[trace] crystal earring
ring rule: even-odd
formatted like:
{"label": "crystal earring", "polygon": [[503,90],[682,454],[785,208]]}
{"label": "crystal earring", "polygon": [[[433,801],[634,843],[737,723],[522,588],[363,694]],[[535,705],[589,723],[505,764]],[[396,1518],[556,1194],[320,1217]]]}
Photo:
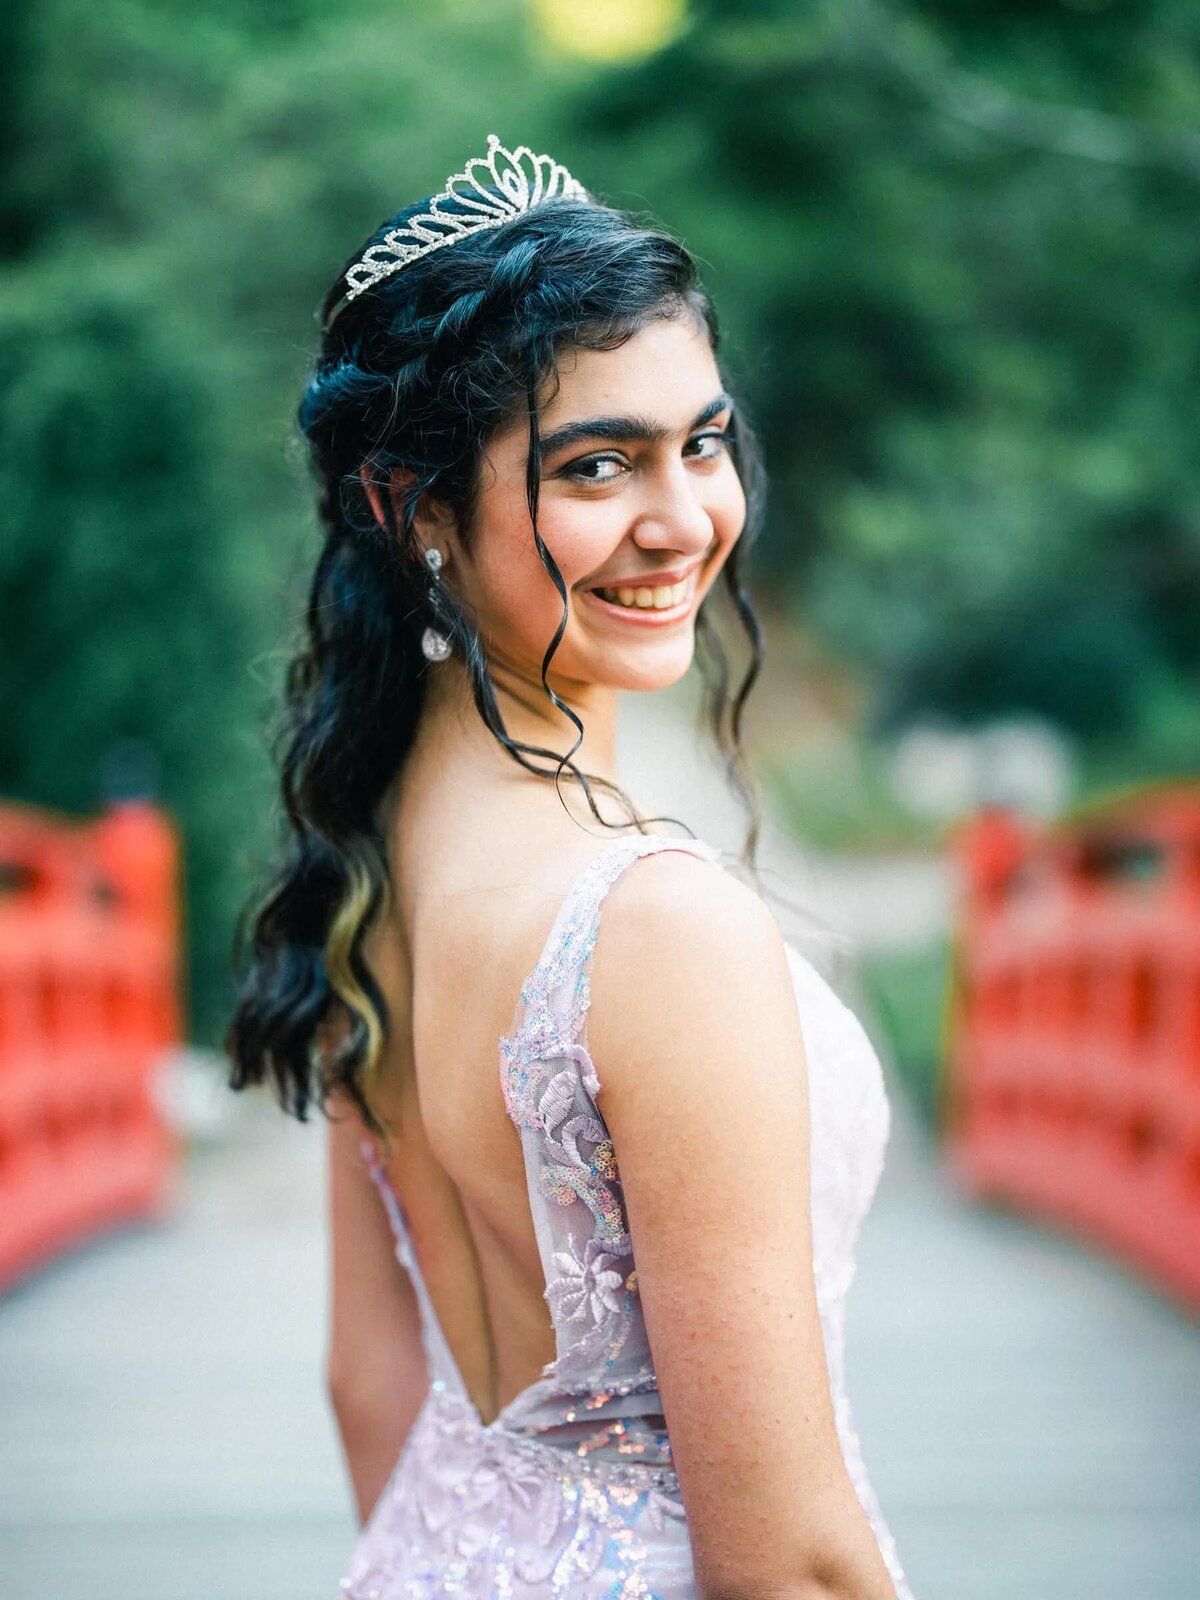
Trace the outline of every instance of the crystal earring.
{"label": "crystal earring", "polygon": [[[422,635],[421,646],[424,656],[431,661],[444,661],[453,653],[449,638],[431,627],[427,627]],[[424,553],[424,561],[435,583],[443,565],[443,555],[437,547],[430,546]]]}

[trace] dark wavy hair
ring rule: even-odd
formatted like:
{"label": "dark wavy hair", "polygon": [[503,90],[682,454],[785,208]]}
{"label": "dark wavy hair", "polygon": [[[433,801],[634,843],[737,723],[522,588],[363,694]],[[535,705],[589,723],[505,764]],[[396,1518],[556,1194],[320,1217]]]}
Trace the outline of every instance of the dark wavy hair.
{"label": "dark wavy hair", "polygon": [[[297,414],[315,471],[324,539],[310,586],[302,640],[288,668],[276,743],[283,802],[281,858],[269,886],[243,910],[234,941],[240,989],[225,1041],[234,1089],[270,1081],[283,1108],[303,1121],[313,1100],[323,1109],[335,1089],[349,1095],[370,1128],[388,1137],[371,1092],[388,1025],[388,1007],[363,955],[363,939],[391,890],[379,805],[411,746],[420,716],[427,668],[419,640],[429,624],[449,636],[469,672],[477,713],[516,763],[559,784],[565,769],[581,785],[600,823],[591,784],[617,794],[636,827],[646,821],[616,786],[580,771],[571,758],[583,739],[583,724],[547,683],[547,670],[570,618],[566,584],[536,528],[540,477],[539,398],[556,380],[556,361],[567,348],[614,349],[653,320],[692,314],[718,351],[718,316],[698,284],[695,261],[681,243],[621,211],[586,200],[559,198],[410,263],[348,302],[344,274],[362,252],[429,205],[424,200],[388,219],[345,265],[321,306],[322,341]],[[530,431],[526,486],[538,555],[562,597],[563,615],[541,663],[541,686],[580,735],[566,756],[509,738],[472,617],[441,584],[430,584],[413,529],[418,500],[427,492],[448,506],[469,549],[483,453],[493,433],[526,415]],[[735,694],[707,595],[696,616],[696,652],[703,679],[702,715],[751,818],[743,857],[753,871],[760,820],[756,784],[744,760],[740,715],[765,653],[761,630],[739,575],[740,559],[761,525],[763,478],[757,447],[740,409],[731,423],[733,457],[747,497],[747,524],[722,569],[723,585],[751,645],[751,661]],[[401,468],[413,476],[394,507],[387,488]],[[372,508],[363,478],[382,487],[383,526]]]}

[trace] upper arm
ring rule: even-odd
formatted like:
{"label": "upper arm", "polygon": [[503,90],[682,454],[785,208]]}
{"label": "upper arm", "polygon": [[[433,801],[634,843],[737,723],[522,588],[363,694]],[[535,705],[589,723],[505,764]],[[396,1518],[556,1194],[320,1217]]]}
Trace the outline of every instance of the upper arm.
{"label": "upper arm", "polygon": [[[663,852],[623,875],[609,892],[592,966],[588,1040],[602,1086],[597,1101],[614,1140],[634,1247],[639,1290],[703,1593],[780,1591],[841,1561],[861,1579],[884,1570],[844,1465],[835,1425],[813,1277],[810,1206],[809,1114],[803,1037],[784,942],[768,906],[738,879],[678,853]],[[886,1595],[890,1589],[863,1586],[853,1593]]]}

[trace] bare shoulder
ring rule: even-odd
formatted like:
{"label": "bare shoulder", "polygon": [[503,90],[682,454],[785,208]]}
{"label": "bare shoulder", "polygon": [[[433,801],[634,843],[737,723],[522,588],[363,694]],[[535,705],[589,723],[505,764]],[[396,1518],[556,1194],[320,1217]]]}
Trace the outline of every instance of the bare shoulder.
{"label": "bare shoulder", "polygon": [[755,891],[717,863],[683,849],[664,848],[645,856],[625,868],[606,896],[604,916],[610,928],[615,921],[628,930],[681,917],[692,919],[699,913],[711,913],[716,919],[714,926],[749,933],[757,926],[764,931],[776,925],[768,906]]}
{"label": "bare shoulder", "polygon": [[[803,1048],[785,942],[771,909],[753,889],[717,864],[681,851],[661,851],[627,866],[606,897],[592,967],[589,1036],[605,1087],[638,1075],[646,1058],[657,1062],[657,1075],[664,1075],[673,1059],[691,1057],[690,1076],[718,1069],[730,1060],[717,1041],[741,1039],[738,1056],[745,1060],[760,1044],[795,1070],[796,1052]],[[708,1045],[699,1058],[691,1046]]]}
{"label": "bare shoulder", "polygon": [[716,863],[682,850],[662,850],[634,862],[623,871],[606,896],[603,912],[603,953],[609,964],[630,963],[650,945],[657,950],[656,965],[661,965],[664,939],[670,939],[671,961],[698,970],[713,956],[735,955],[746,948],[759,955],[782,945],[782,937],[770,907],[753,889]]}

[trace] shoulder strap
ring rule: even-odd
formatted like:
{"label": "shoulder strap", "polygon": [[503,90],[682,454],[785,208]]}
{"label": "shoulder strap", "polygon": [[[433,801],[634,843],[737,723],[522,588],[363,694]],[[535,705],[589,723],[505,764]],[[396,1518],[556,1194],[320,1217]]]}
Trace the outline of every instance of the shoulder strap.
{"label": "shoulder strap", "polygon": [[698,839],[675,839],[655,834],[634,834],[612,841],[587,864],[570,888],[551,927],[539,961],[522,986],[512,1031],[500,1039],[502,1082],[507,1110],[519,1127],[537,1119],[531,1101],[531,1081],[542,1076],[531,1067],[550,1058],[583,1053],[577,1046],[590,1000],[590,958],[596,941],[602,900],[623,870],[636,859],[666,849],[682,850],[719,863],[720,851]]}
{"label": "shoulder strap", "polygon": [[360,1142],[360,1155],[380,1195],[392,1232],[396,1253],[401,1262],[411,1273],[414,1265],[412,1246],[406,1220],[397,1195],[386,1173],[374,1142],[370,1137],[364,1137]]}
{"label": "shoulder strap", "polygon": [[396,1257],[407,1272],[416,1296],[419,1311],[422,1344],[432,1384],[436,1388],[449,1388],[471,1405],[469,1393],[459,1371],[431,1298],[414,1247],[406,1215],[372,1139],[367,1135],[360,1141],[360,1155],[380,1195],[392,1231]]}

